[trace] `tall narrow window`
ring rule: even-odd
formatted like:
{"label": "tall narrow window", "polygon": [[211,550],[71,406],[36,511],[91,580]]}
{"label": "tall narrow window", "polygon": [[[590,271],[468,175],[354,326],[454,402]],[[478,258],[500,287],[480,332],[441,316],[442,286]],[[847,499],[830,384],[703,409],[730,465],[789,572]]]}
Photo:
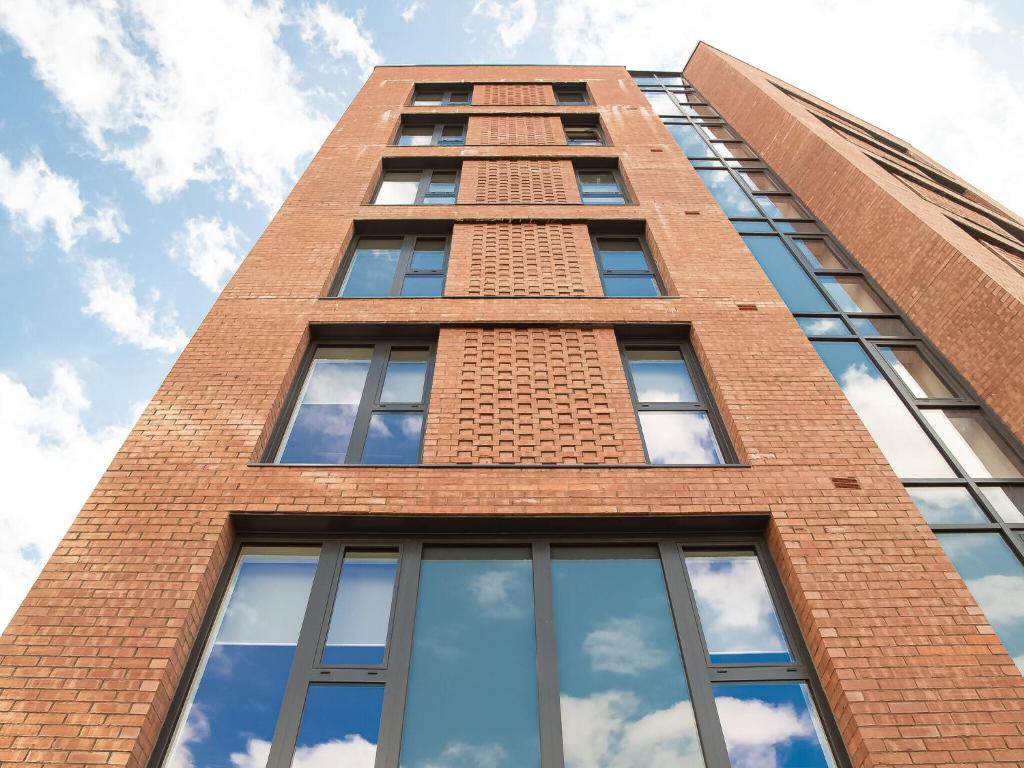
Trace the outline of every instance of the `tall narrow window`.
{"label": "tall narrow window", "polygon": [[649,297],[662,295],[661,288],[655,275],[647,249],[640,238],[632,237],[597,236],[593,240],[603,287],[605,295],[617,297]]}
{"label": "tall narrow window", "polygon": [[727,457],[716,429],[717,415],[711,410],[704,383],[699,378],[695,360],[687,345],[646,344],[628,341],[622,351],[648,461],[653,464],[678,464],[713,465],[726,463]]}
{"label": "tall narrow window", "polygon": [[620,205],[625,204],[626,200],[618,174],[613,170],[595,170],[577,169],[576,173],[581,197],[583,204],[604,205]]}
{"label": "tall narrow window", "polygon": [[456,203],[459,175],[458,170],[441,169],[410,170],[390,170],[383,173],[380,184],[374,196],[373,205],[451,204]]}
{"label": "tall narrow window", "polygon": [[337,292],[338,296],[347,298],[392,296],[427,297],[442,295],[445,277],[449,240],[447,236],[426,236],[411,235],[403,237],[358,237],[346,262],[345,275]]}
{"label": "tall narrow window", "polygon": [[432,347],[381,342],[375,345],[342,347],[322,345],[317,348],[288,421],[275,460],[283,464],[414,464],[419,462],[433,354]]}

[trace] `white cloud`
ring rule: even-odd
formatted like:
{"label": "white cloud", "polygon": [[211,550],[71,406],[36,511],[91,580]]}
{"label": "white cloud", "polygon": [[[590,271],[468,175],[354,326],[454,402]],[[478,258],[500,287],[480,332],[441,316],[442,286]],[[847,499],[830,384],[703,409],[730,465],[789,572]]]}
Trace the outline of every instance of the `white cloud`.
{"label": "white cloud", "polygon": [[583,650],[589,658],[591,666],[594,670],[605,671],[627,675],[633,675],[663,666],[669,659],[665,652],[648,641],[646,625],[640,619],[613,618],[588,633],[583,643]]}
{"label": "white cloud", "polygon": [[982,608],[989,622],[1003,629],[1008,629],[1010,624],[1021,623],[1020,629],[1024,631],[1024,575],[989,574],[981,577],[967,579],[966,583],[975,599]]}
{"label": "white cloud", "polygon": [[[896,3],[874,0],[857,3],[811,0],[781,11],[779,6],[746,0],[725,4],[677,0],[554,0],[551,45],[561,63],[623,64],[635,68],[681,69],[697,42],[701,39],[906,139],[1011,208],[1024,212],[1024,190],[1018,181],[1024,164],[1024,85],[1018,74],[1024,70],[1024,46],[1009,45],[1005,64],[987,50],[1000,40],[1019,35],[1019,30],[1006,29],[987,4],[973,0],[924,0]],[[999,136],[1000,163],[979,162],[990,152],[991,136]],[[957,109],[960,98],[970,98],[971,109]],[[871,55],[865,55],[864,41],[870,41]]]}
{"label": "white cloud", "polygon": [[423,9],[423,3],[419,0],[415,0],[411,3],[402,11],[401,15],[402,19],[407,23],[412,21],[419,11]]}
{"label": "white cloud", "polygon": [[516,572],[513,568],[487,571],[473,578],[468,587],[483,615],[497,619],[516,619],[527,615],[528,596],[523,572]]}
{"label": "white cloud", "polygon": [[537,23],[538,15],[536,0],[477,0],[472,9],[473,14],[494,20],[497,24],[497,30],[503,44],[508,49],[515,49],[527,39]]}
{"label": "white cloud", "polygon": [[[368,76],[373,68],[383,60],[380,54],[374,47],[372,36],[362,28],[358,18],[353,18],[344,13],[335,10],[325,3],[320,3],[313,7],[309,8],[301,19],[302,35],[303,39],[308,42],[315,40],[320,41],[334,58],[340,59],[348,57],[354,59],[360,68],[364,77]],[[415,9],[407,20],[410,20],[415,13]]]}
{"label": "white cloud", "polygon": [[225,222],[218,217],[209,218],[195,217],[186,221],[184,231],[177,235],[170,250],[172,258],[186,261],[190,272],[212,291],[218,292],[238,267],[242,260],[240,249],[241,232],[232,224]]}
{"label": "white cloud", "polygon": [[[376,745],[367,741],[360,735],[348,735],[344,738],[309,746],[301,746],[296,749],[291,764],[292,768],[373,768],[376,752]],[[249,739],[246,753],[234,753],[230,755],[231,764],[236,768],[265,768],[270,750],[270,742],[258,739]],[[181,768],[193,768],[189,765]]]}
{"label": "white cloud", "polygon": [[0,584],[0,632],[8,622],[42,567],[130,430],[128,424],[113,424],[91,431],[81,420],[90,407],[77,372],[67,362],[53,365],[50,387],[44,395],[34,395],[22,382],[0,372],[0,462],[4,467],[4,502],[0,507],[0,571],[4,576]]}
{"label": "white cloud", "polygon": [[25,234],[40,235],[47,227],[51,228],[60,246],[65,252],[70,251],[78,240],[92,232],[103,241],[119,242],[121,235],[127,228],[119,211],[109,206],[88,214],[81,198],[77,181],[54,172],[36,149],[15,168],[5,155],[0,154],[0,205],[8,211],[14,229]]}
{"label": "white cloud", "polygon": [[500,768],[506,764],[508,757],[507,751],[499,744],[471,744],[460,741],[454,741],[448,743],[440,755],[436,758],[420,764],[415,768]]}
{"label": "white cloud", "polygon": [[810,717],[805,713],[798,714],[793,706],[786,704],[772,704],[756,699],[741,699],[725,696],[716,696],[715,702],[719,713],[725,738],[729,751],[730,760],[734,768],[773,768],[778,765],[777,747],[783,746],[795,739],[816,739],[816,730]]}
{"label": "white cloud", "polygon": [[160,200],[177,193],[193,182],[224,182],[229,196],[252,198],[271,209],[278,204],[295,177],[298,164],[316,148],[332,125],[310,105],[297,83],[298,76],[290,59],[277,42],[285,18],[280,2],[257,4],[250,0],[180,0],[174,3],[146,0],[135,3],[101,0],[88,4],[71,0],[41,0],[31,3],[9,3],[0,8],[0,24],[33,62],[37,76],[54,94],[105,158],[123,163],[134,174],[152,199]]}
{"label": "white cloud", "polygon": [[135,345],[145,350],[154,350],[166,353],[175,353],[183,347],[188,338],[177,322],[176,312],[171,309],[158,310],[159,292],[152,290],[146,306],[141,305],[135,294],[134,278],[110,260],[96,259],[86,263],[82,286],[89,302],[83,309],[84,314],[97,317],[114,332],[118,340]]}

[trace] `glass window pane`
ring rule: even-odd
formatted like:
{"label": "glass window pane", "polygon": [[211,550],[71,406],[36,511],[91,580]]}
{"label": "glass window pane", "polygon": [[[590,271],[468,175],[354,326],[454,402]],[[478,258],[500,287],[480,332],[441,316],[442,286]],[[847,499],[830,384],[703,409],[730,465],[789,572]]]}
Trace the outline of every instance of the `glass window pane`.
{"label": "glass window pane", "polygon": [[429,185],[429,191],[433,193],[452,193],[456,192],[456,172],[452,171],[434,171],[431,175]]}
{"label": "glass window pane", "polygon": [[953,477],[953,471],[912,415],[905,404],[857,342],[818,342],[813,344],[846,396],[898,476],[905,478]]}
{"label": "glass window pane", "polygon": [[645,91],[644,94],[651,106],[658,115],[678,115],[679,111],[676,105],[668,95],[668,94],[662,91],[653,92]]}
{"label": "glass window pane", "polygon": [[778,196],[772,197],[762,196],[758,196],[757,201],[770,218],[793,219],[808,218],[808,214],[796,203],[791,198]]}
{"label": "glass window pane", "polygon": [[848,335],[852,334],[840,318],[812,317],[804,317],[802,318],[797,318],[797,322],[804,331],[807,336],[836,336]]}
{"label": "glass window pane", "polygon": [[801,268],[793,254],[786,248],[779,237],[743,237],[744,241],[789,309],[794,312],[827,312],[832,310],[810,276]]}
{"label": "glass window pane", "polygon": [[432,143],[434,129],[434,125],[407,125],[402,128],[398,143],[402,146],[426,146]]}
{"label": "glass window pane", "polygon": [[716,465],[724,463],[710,420],[706,413],[697,411],[641,411],[639,415],[641,431],[651,464],[683,464]]}
{"label": "glass window pane", "polygon": [[374,413],[371,417],[361,459],[362,464],[417,464],[419,459],[423,422],[423,414],[419,412],[388,412],[386,413]]}
{"label": "glass window pane", "polygon": [[936,372],[916,348],[903,346],[880,346],[879,350],[882,356],[913,395],[918,398],[942,398],[953,397],[952,393],[940,378]]}
{"label": "glass window pane", "polygon": [[573,105],[588,104],[587,99],[584,91],[572,89],[556,89],[556,100],[559,105]]}
{"label": "glass window pane", "polygon": [[777,221],[776,223],[779,229],[786,233],[808,235],[813,235],[822,234],[818,226],[814,222],[786,221]]}
{"label": "glass window pane", "polygon": [[252,751],[265,758],[269,750],[318,560],[317,548],[293,549],[272,553],[269,548],[243,550],[227,595],[220,625],[197,674],[198,680],[168,756],[167,765],[233,766],[232,757]]}
{"label": "glass window pane", "polygon": [[684,558],[711,664],[786,663],[792,660],[765,578],[757,558],[752,552],[687,552]]}
{"label": "glass window pane", "polygon": [[454,105],[457,104],[468,104],[470,101],[470,91],[453,91],[450,96],[449,103]]}
{"label": "glass window pane", "polygon": [[602,279],[605,295],[611,297],[655,297],[660,295],[660,291],[654,277],[648,276],[603,275]]}
{"label": "glass window pane", "polygon": [[677,402],[697,402],[698,398],[685,362],[680,351],[676,349],[639,349],[631,348],[626,350],[626,356],[637,399],[640,403]]}
{"label": "glass window pane", "polygon": [[779,187],[769,175],[762,171],[747,171],[739,174],[741,178],[753,192],[770,192],[781,191]]}
{"label": "glass window pane", "polygon": [[625,201],[622,195],[618,193],[614,194],[595,194],[584,191],[583,203],[591,205],[623,205]]}
{"label": "glass window pane", "polygon": [[825,240],[811,239],[794,239],[795,244],[812,267],[816,269],[842,269],[846,266],[832,247]]}
{"label": "glass window pane", "polygon": [[346,550],[323,655],[323,663],[330,665],[378,665],[384,662],[397,562],[397,553],[385,551],[350,551]]}
{"label": "glass window pane", "polygon": [[760,216],[759,212],[728,171],[698,170],[698,174],[727,216],[746,217],[753,217]]}
{"label": "glass window pane", "polygon": [[743,233],[773,232],[772,227],[767,221],[749,221],[733,220],[732,223],[738,232]]}
{"label": "glass window pane", "polygon": [[346,297],[372,297],[389,295],[402,248],[402,240],[397,238],[360,238],[352,258],[350,266],[340,291],[340,295]]}
{"label": "glass window pane", "polygon": [[437,297],[442,295],[444,278],[440,276],[425,276],[411,275],[404,278],[401,290],[401,296],[406,297]]}
{"label": "glass window pane", "polygon": [[851,321],[855,329],[860,333],[869,337],[907,337],[911,335],[905,324],[901,320],[894,318],[852,318]]}
{"label": "glass window pane", "polygon": [[429,349],[393,349],[390,353],[379,402],[384,403],[420,403],[422,399],[429,354]]}
{"label": "glass window pane", "polygon": [[835,762],[808,687],[805,683],[722,683],[713,685],[712,690],[724,733],[732,768],[835,768]]}
{"label": "glass window pane", "polygon": [[[311,684],[308,689],[295,751],[290,765],[294,768],[373,768],[376,754],[384,692],[384,685],[341,685]],[[231,766],[264,766],[266,757],[257,758],[250,744],[250,752],[239,760],[232,756]]]}
{"label": "glass window pane", "polygon": [[446,241],[442,238],[417,238],[412,256],[411,269],[418,271],[440,271],[444,269],[445,251]]}
{"label": "glass window pane", "polygon": [[424,198],[423,204],[432,205],[441,205],[456,204],[456,196],[452,194],[444,194],[442,195],[429,195]]}
{"label": "glass window pane", "polygon": [[993,508],[1000,519],[1011,524],[1024,523],[1024,486],[986,486],[981,488],[981,491]]}
{"label": "glass window pane", "polygon": [[540,768],[536,671],[536,640],[533,607],[532,570],[528,549],[464,549],[424,547],[421,568],[400,762],[409,768],[432,766],[499,766],[503,768]]}
{"label": "glass window pane", "polygon": [[442,103],[444,92],[437,92],[423,91],[417,93],[414,100],[414,105],[438,105]]}
{"label": "glass window pane", "polygon": [[648,266],[645,254],[639,241],[635,239],[619,239],[598,238],[597,242],[599,251],[600,266],[603,271],[648,271]]}
{"label": "glass window pane", "polygon": [[966,533],[938,533],[937,537],[962,578],[1018,667],[1024,673],[1024,567],[999,533]]}
{"label": "glass window pane", "polygon": [[414,204],[421,176],[420,172],[388,172],[383,175],[382,182],[373,204],[383,205]]}
{"label": "glass window pane", "polygon": [[713,145],[718,154],[725,158],[748,159],[752,159],[757,157],[743,142],[715,142]]}
{"label": "glass window pane", "polygon": [[565,768],[634,767],[697,768],[704,763],[657,549],[552,548],[552,580]]}
{"label": "glass window pane", "polygon": [[987,523],[988,519],[968,490],[961,487],[908,487],[907,491],[925,520],[931,525],[962,523]]}
{"label": "glass window pane", "polygon": [[713,125],[700,125],[698,129],[700,133],[710,140],[727,141],[735,141],[739,139],[727,126],[719,124]]}
{"label": "glass window pane", "polygon": [[317,352],[309,372],[303,392],[283,441],[278,461],[284,463],[340,464],[344,462],[356,414],[369,369],[372,348],[321,348]]}
{"label": "glass window pane", "polygon": [[713,155],[708,145],[702,140],[694,127],[690,125],[676,124],[668,124],[666,126],[673,138],[687,157],[709,157]]}
{"label": "glass window pane", "polygon": [[823,276],[819,278],[825,289],[837,304],[841,310],[846,312],[883,313],[888,311],[878,296],[860,276]]}
{"label": "glass window pane", "polygon": [[926,409],[922,412],[942,441],[960,463],[969,476],[982,478],[997,477],[1022,477],[1021,465],[1004,441],[977,411]]}

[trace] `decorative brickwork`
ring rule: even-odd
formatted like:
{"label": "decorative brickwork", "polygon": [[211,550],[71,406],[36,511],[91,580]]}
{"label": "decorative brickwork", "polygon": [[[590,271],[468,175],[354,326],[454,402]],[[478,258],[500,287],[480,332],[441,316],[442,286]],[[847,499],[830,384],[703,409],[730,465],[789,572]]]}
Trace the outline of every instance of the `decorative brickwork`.
{"label": "decorative brickwork", "polygon": [[475,86],[473,92],[473,104],[479,106],[546,106],[555,104],[554,92],[551,85],[540,83],[536,84],[484,84]]}
{"label": "decorative brickwork", "polygon": [[584,224],[542,223],[487,223],[455,225],[446,291],[447,295],[502,296],[554,296],[603,295],[588,230]]}
{"label": "decorative brickwork", "polygon": [[579,194],[571,162],[567,160],[468,160],[463,165],[459,201],[466,203],[505,204],[531,204],[580,203]]}
{"label": "decorative brickwork", "polygon": [[548,328],[445,328],[439,343],[437,369],[445,373],[435,379],[430,424],[426,437],[425,461],[488,464],[642,463],[644,458],[614,335],[611,329]]}
{"label": "decorative brickwork", "polygon": [[564,145],[566,141],[561,121],[557,116],[534,115],[472,116],[468,123],[467,145],[503,145],[507,146],[552,145]]}

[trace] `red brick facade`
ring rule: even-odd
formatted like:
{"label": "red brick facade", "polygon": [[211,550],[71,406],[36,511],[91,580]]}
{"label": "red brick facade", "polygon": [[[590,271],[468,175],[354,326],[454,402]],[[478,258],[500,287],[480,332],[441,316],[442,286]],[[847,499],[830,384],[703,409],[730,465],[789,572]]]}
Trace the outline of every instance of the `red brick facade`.
{"label": "red brick facade", "polygon": [[[874,442],[747,249],[624,69],[613,67],[378,67],[367,82],[179,358],[8,628],[0,645],[0,766],[148,765],[233,542],[231,514],[390,515],[679,516],[768,515],[767,540],[854,766],[1010,766],[1024,764],[1024,681]],[[1019,433],[1024,413],[1013,360],[986,367],[985,351],[1002,346],[1024,316],[1004,278],[976,279],[984,256],[909,206],[891,217],[867,216],[850,205],[890,205],[878,181],[761,88],[747,92],[736,67],[700,52],[688,74],[816,210]],[[422,467],[259,465],[308,346],[312,328],[430,323],[440,326]],[[741,464],[728,467],[646,467],[613,328],[628,324],[676,325],[690,337]],[[611,147],[516,146],[429,148],[388,146],[403,113],[431,111],[406,106],[415,83],[476,83],[473,106],[433,109],[463,116],[480,107],[525,115],[557,115],[550,83],[585,81]],[[333,299],[325,296],[360,221],[454,222],[446,298]],[[603,298],[584,222],[624,221],[644,230],[669,296],[649,299]],[[384,163],[398,158],[463,158],[459,205],[367,206]],[[615,157],[631,195],[626,206],[580,206],[571,160]],[[869,244],[882,240],[890,257],[874,256]],[[547,462],[560,466],[522,468],[492,465]],[[490,135],[537,135],[501,126]],[[742,116],[761,109],[759,126]]]}

